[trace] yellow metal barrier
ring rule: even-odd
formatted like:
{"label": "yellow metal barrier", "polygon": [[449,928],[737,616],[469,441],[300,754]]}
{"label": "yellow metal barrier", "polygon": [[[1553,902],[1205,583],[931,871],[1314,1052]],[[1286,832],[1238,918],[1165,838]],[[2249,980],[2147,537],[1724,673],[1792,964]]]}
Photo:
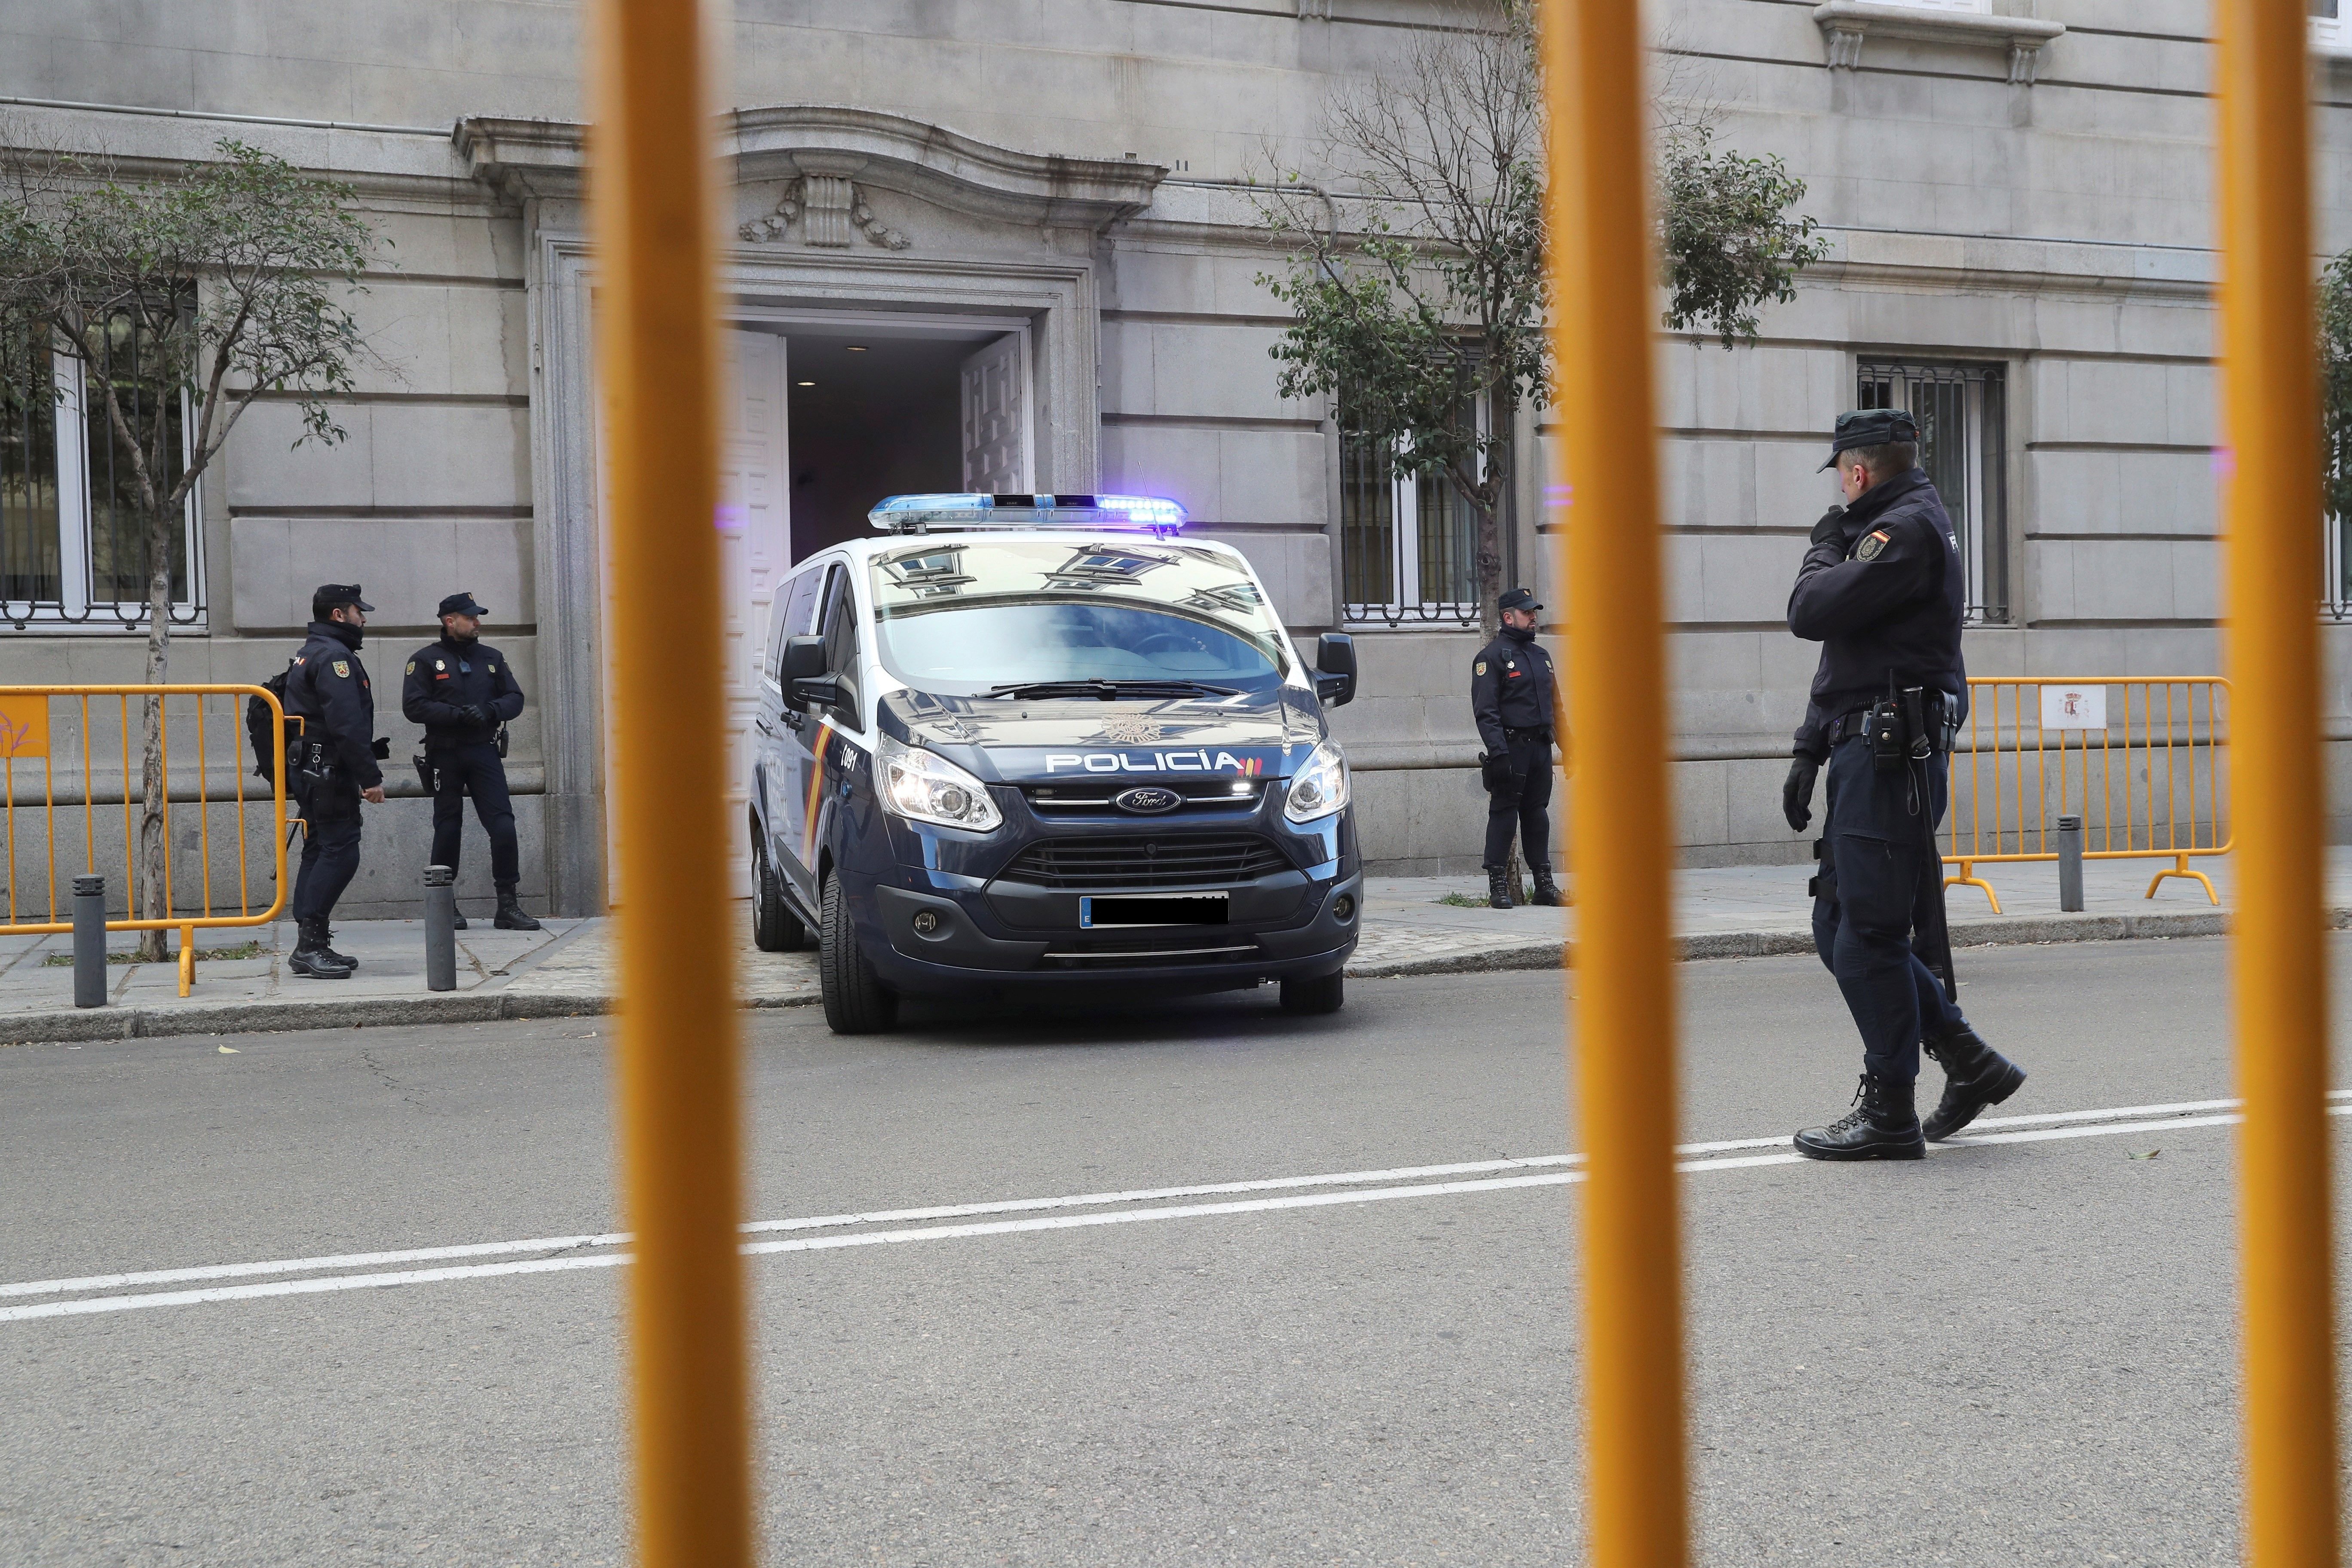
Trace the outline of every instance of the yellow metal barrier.
{"label": "yellow metal barrier", "polygon": [[1565,483],[1552,494],[1568,524],[1569,700],[1583,742],[1611,763],[1580,778],[1571,804],[1573,872],[1584,909],[1572,997],[1580,1130],[1589,1160],[1582,1210],[1590,1559],[1595,1568],[1683,1568],[1689,1557],[1681,1258],[1674,1149],[1678,1096],[1673,927],[1673,790],[1668,763],[1664,561],[1653,372],[1655,275],[1650,244],[1643,26],[1637,0],[1548,0],[1541,18],[1551,121],[1549,209]]}
{"label": "yellow metal barrier", "polygon": [[2332,1568],[2340,1562],[2331,1166],[2333,1139],[2325,1105],[2329,1053],[2323,886],[2326,786],[2319,745],[2323,671],[2315,601],[2313,527],[2323,513],[2314,279],[2308,7],[2293,0],[2217,0],[2223,426],[2221,434],[2225,663],[2247,698],[2234,742],[2240,794],[2237,914],[2232,949],[2237,1068],[2245,1117],[2239,1141],[2248,1560],[2254,1568]]}
{"label": "yellow metal barrier", "polygon": [[2231,683],[2219,678],[1971,678],[1969,719],[1952,752],[1944,863],[1958,869],[1945,883],[1980,889],[1997,914],[2001,907],[1990,884],[1973,874],[1979,865],[2057,860],[2057,818],[2074,814],[2084,819],[2084,859],[2172,859],[2152,880],[2146,895],[2152,899],[2164,879],[2178,877],[2199,882],[2213,904],[2221,902],[2209,877],[2190,868],[2190,859],[2230,852],[2223,762]]}
{"label": "yellow metal barrier", "polygon": [[[69,886],[60,896],[60,829],[66,838],[64,877],[105,872],[124,912],[107,919],[108,931],[178,930],[180,994],[193,988],[195,931],[266,924],[276,919],[287,897],[285,715],[276,697],[259,686],[222,684],[0,686],[0,816],[5,816],[6,915],[0,935],[33,935],[70,931]],[[162,700],[163,862],[161,918],[140,915],[150,891],[140,846],[144,714],[133,722],[133,709],[152,697]],[[248,790],[245,700],[259,696],[272,713],[275,756],[271,786]],[[256,909],[250,839],[266,827],[273,890],[267,906]],[[184,875],[172,826],[176,804],[183,826],[191,807],[197,820],[194,866]],[[121,851],[100,853],[120,807]],[[34,875],[21,874],[20,858],[31,848]],[[226,882],[233,864],[236,897],[232,913]],[[225,813],[229,831],[215,838],[215,820]]]}

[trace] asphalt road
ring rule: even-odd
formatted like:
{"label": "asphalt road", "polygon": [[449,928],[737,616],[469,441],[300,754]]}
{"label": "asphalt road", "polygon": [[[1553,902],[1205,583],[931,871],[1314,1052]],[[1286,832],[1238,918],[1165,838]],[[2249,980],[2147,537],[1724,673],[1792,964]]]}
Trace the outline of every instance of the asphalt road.
{"label": "asphalt road", "polygon": [[[1427,1188],[1560,1176],[1547,1165],[767,1230],[754,1241],[827,1244],[751,1258],[762,1527],[769,1562],[831,1564],[1557,1563],[1581,1545],[1573,1184]],[[1700,1554],[1708,1563],[2233,1563],[2239,1559],[2230,1129],[2178,1126],[1954,1149],[1906,1166],[1717,1163],[1685,1176]],[[621,1563],[627,1555],[616,1249],[593,1241],[560,1247],[0,1296],[0,1562],[28,1564]],[[1512,974],[1358,983],[1339,1017],[1292,1021],[1264,993],[1093,1016],[928,1014],[882,1039],[836,1040],[813,1008],[753,1016],[749,1218],[768,1221],[1556,1156],[1570,1142],[1558,976]],[[602,1234],[617,1228],[607,1060],[598,1027],[573,1022],[0,1049],[0,1284]],[[2033,1076],[2004,1115],[2103,1110],[2228,1095],[2221,942],[2187,940],[1966,952],[1964,1005]],[[1843,1110],[1859,1054],[1827,975],[1808,960],[1684,965],[1685,1127],[1691,1141],[1774,1138]],[[559,1269],[152,1306],[126,1300],[550,1258]],[[58,1301],[114,1305],[71,1316],[21,1315]],[[842,1241],[940,1227],[903,1244]]]}

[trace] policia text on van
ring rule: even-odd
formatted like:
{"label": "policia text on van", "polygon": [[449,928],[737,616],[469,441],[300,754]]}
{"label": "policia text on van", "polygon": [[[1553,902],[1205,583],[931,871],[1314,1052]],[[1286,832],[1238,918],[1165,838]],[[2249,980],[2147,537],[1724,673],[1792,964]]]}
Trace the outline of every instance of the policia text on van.
{"label": "policia text on van", "polygon": [[827,1021],[845,1033],[889,1026],[900,995],[1223,990],[1278,982],[1286,1008],[1328,1013],[1342,1005],[1342,969],[1356,942],[1361,878],[1346,762],[1325,727],[1324,710],[1353,696],[1355,653],[1348,637],[1325,636],[1313,672],[1303,667],[1245,559],[1223,544],[1179,542],[1181,508],[1150,497],[946,495],[890,498],[870,514],[881,534],[813,555],[778,592],[771,617],[750,787],[756,941],[770,951],[799,946],[815,931]]}

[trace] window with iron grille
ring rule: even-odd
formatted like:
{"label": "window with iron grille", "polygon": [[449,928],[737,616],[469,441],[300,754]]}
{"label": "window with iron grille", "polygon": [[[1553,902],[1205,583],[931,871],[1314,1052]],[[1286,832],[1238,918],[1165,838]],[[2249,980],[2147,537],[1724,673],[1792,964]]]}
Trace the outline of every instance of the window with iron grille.
{"label": "window with iron grille", "polygon": [[[139,626],[147,617],[148,552],[145,523],[130,450],[110,419],[104,395],[89,386],[82,362],[21,336],[0,343],[0,620],[21,629],[35,624]],[[165,465],[155,482],[168,488],[184,473],[191,434],[185,395],[179,388],[140,374],[138,342],[127,319],[110,333],[104,364],[134,429],[146,429],[153,398],[168,399]],[[193,489],[170,546],[172,619],[181,626],[201,622],[204,613],[198,503]]]}
{"label": "window with iron grille", "polygon": [[2004,376],[2000,365],[1877,361],[1864,358],[1858,365],[1857,408],[1898,408],[1911,413],[1921,429],[1920,464],[1937,489],[1956,531],[1965,579],[1965,617],[1969,624],[2000,624],[2011,618],[2008,559]]}
{"label": "window with iron grille", "polygon": [[1342,404],[1340,485],[1344,617],[1349,623],[1381,626],[1473,624],[1478,619],[1477,513],[1446,475],[1414,472],[1397,478],[1386,445],[1349,430]]}

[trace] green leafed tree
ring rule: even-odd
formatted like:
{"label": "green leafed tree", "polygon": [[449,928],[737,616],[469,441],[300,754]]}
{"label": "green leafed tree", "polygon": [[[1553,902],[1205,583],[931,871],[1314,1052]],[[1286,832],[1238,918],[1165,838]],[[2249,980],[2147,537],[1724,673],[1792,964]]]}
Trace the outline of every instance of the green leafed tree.
{"label": "green leafed tree", "polygon": [[2352,248],[2329,261],[2320,278],[2318,310],[2321,343],[2324,498],[2328,527],[2334,531],[2337,548],[2334,554],[2336,581],[2325,584],[2326,596],[2331,601],[2342,600],[2352,588]]}
{"label": "green leafed tree", "polygon": [[[354,209],[351,186],[310,177],[284,160],[235,139],[215,142],[213,158],[163,173],[129,174],[110,160],[52,152],[18,157],[0,184],[0,344],[16,345],[19,363],[67,362],[72,377],[8,376],[0,398],[55,397],[70,378],[94,420],[101,416],[140,518],[149,683],[169,681],[174,573],[189,570],[182,544],[191,494],[249,407],[264,396],[291,400],[301,422],[296,444],[343,440],[330,400],[349,392],[368,348],[348,304],[380,239]],[[166,919],[162,698],[145,700],[139,852],[142,919]],[[149,957],[164,955],[163,931],[142,939]]]}
{"label": "green leafed tree", "polygon": [[[1258,212],[1273,240],[1289,252],[1281,269],[1259,279],[1290,310],[1291,323],[1273,348],[1284,396],[1328,399],[1346,435],[1390,457],[1393,474],[1446,483],[1475,516],[1475,567],[1482,628],[1492,636],[1515,469],[1517,413],[1551,401],[1544,184],[1549,158],[1533,10],[1528,0],[1500,0],[1478,28],[1421,34],[1378,79],[1334,94],[1325,109],[1323,169],[1276,174],[1256,191]],[[1797,274],[1824,253],[1811,219],[1793,212],[1806,187],[1776,158],[1746,158],[1718,146],[1704,116],[1682,110],[1658,117],[1658,248],[1666,292],[1665,327],[1712,332],[1727,347],[1755,338],[1762,303],[1792,300]]]}

